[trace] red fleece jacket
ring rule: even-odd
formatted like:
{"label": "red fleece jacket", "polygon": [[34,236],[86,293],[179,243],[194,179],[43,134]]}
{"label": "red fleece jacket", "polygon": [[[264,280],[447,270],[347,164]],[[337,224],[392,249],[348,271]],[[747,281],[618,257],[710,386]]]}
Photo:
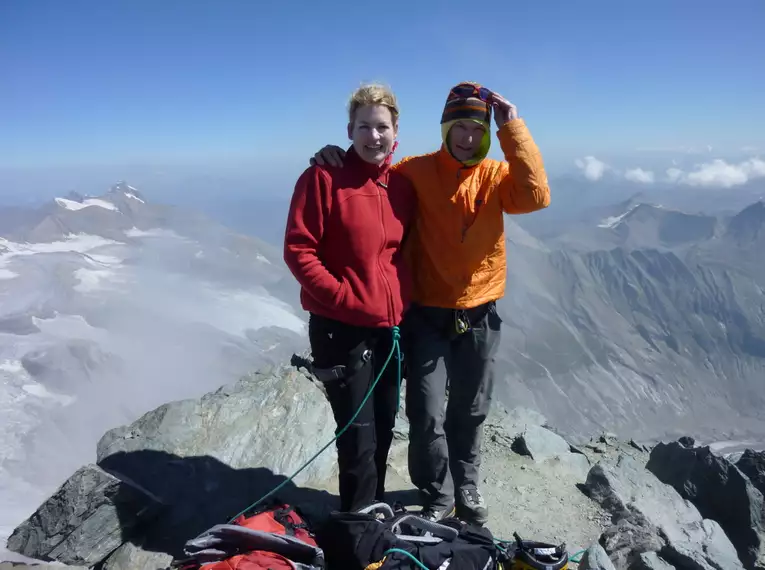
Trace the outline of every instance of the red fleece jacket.
{"label": "red fleece jacket", "polygon": [[306,311],[354,325],[368,327],[391,327],[399,324],[410,301],[411,279],[402,254],[402,243],[415,214],[416,200],[413,185],[402,175],[390,170],[390,158],[379,167],[363,161],[352,147],[347,151],[342,168],[311,166],[297,180],[290,207],[285,235],[284,260],[301,286],[301,304]]}

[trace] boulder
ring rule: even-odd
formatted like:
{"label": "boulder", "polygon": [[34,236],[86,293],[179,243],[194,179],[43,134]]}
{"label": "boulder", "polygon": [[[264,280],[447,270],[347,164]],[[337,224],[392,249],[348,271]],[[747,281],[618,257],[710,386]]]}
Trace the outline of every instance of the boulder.
{"label": "boulder", "polygon": [[[262,370],[247,376],[232,385],[223,387],[196,400],[186,400],[169,403],[149,412],[132,424],[111,430],[102,437],[97,446],[97,459],[100,465],[112,456],[147,451],[163,452],[183,457],[211,457],[232,468],[265,467],[278,474],[291,474],[304,464],[319,448],[333,439],[335,426],[330,406],[312,379],[291,365]],[[322,454],[295,478],[296,484],[314,480],[323,480],[332,475],[336,462],[336,457],[331,448],[329,453]]]}
{"label": "boulder", "polygon": [[585,481],[590,466],[589,461],[585,455],[580,453],[572,453],[570,444],[559,435],[541,426],[530,425],[514,438],[511,448],[517,453],[531,457],[534,461],[539,463],[549,461],[562,463],[566,467],[577,475],[580,481]]}
{"label": "boulder", "polygon": [[615,566],[602,546],[595,544],[588,549],[583,555],[579,566],[579,570],[615,570]]}
{"label": "boulder", "polygon": [[665,546],[665,542],[660,535],[660,530],[641,513],[628,507],[626,512],[622,513],[601,535],[600,542],[618,568],[624,568],[631,567],[639,560],[639,556],[645,553],[659,551]]}
{"label": "boulder", "polygon": [[756,452],[750,449],[746,449],[736,463],[736,467],[749,478],[753,485],[765,496],[765,451]]}
{"label": "boulder", "polygon": [[713,454],[709,447],[688,448],[676,441],[668,444],[660,443],[653,449],[646,467],[661,481],[672,486],[683,498],[692,502],[703,517],[717,521],[733,543],[744,566],[749,569],[765,568],[765,519],[763,509],[763,495],[739,469],[723,457]]}
{"label": "boulder", "polygon": [[119,478],[94,465],[87,465],[74,473],[56,492],[41,505],[33,515],[14,530],[7,542],[7,549],[31,558],[48,561],[58,561],[65,564],[88,566],[96,564],[117,548],[141,526],[158,514],[162,506],[158,498],[129,480]]}
{"label": "boulder", "polygon": [[[627,556],[632,564],[643,552],[656,551],[668,562],[681,570],[739,570],[743,568],[734,547],[718,523],[703,518],[692,504],[684,500],[674,488],[663,483],[628,455],[620,455],[615,465],[596,464],[589,472],[585,486],[588,495],[612,515],[613,526],[605,532],[613,537],[621,536],[623,541],[630,536],[615,532],[613,527],[619,527],[620,522],[626,522],[640,530],[640,541]],[[613,555],[614,544],[609,544],[606,536],[601,539],[608,554]]]}

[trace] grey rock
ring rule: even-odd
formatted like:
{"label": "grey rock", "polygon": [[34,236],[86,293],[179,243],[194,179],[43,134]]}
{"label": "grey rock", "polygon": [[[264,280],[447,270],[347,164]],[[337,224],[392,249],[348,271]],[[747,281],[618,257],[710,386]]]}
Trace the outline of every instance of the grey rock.
{"label": "grey rock", "polygon": [[752,483],[759,491],[765,495],[765,451],[756,452],[750,449],[746,449],[736,463],[736,467],[749,478]]}
{"label": "grey rock", "polygon": [[524,431],[515,438],[513,450],[522,455],[526,455],[531,457],[536,461],[544,461],[545,459],[570,453],[570,445],[560,436],[544,428],[532,425],[527,427]]}
{"label": "grey rock", "polygon": [[628,506],[627,511],[616,517],[616,522],[608,527],[601,536],[600,542],[618,568],[630,567],[636,563],[640,555],[647,552],[659,551],[666,545],[658,528],[646,519],[644,515]]}
{"label": "grey rock", "polygon": [[584,554],[579,565],[579,570],[615,570],[615,566],[602,546],[595,544],[588,549]]}
{"label": "grey rock", "polygon": [[508,436],[513,439],[519,435],[529,427],[542,427],[547,425],[547,421],[546,417],[537,411],[523,407],[515,407],[508,410],[500,403],[493,405],[486,422],[487,426],[499,429]]}
{"label": "grey rock", "polygon": [[633,439],[629,439],[629,445],[635,449],[641,452],[645,452],[646,450],[645,446],[642,445],[638,443]]}
{"label": "grey rock", "polygon": [[[186,400],[169,403],[149,412],[130,425],[110,430],[99,440],[97,456],[99,464],[116,455],[150,451],[162,452],[184,457],[211,457],[234,469],[254,467],[266,468],[277,474],[291,474],[299,468],[323,445],[333,439],[335,426],[331,409],[326,399],[309,376],[290,365],[266,368],[245,377],[232,385],[223,387],[196,400]],[[297,483],[326,479],[332,475],[336,459],[331,449],[315,460],[293,480]]]}
{"label": "grey rock", "polygon": [[401,441],[408,441],[409,433],[409,424],[401,416],[397,416],[395,422],[393,432],[394,439]]}
{"label": "grey rock", "polygon": [[590,465],[586,456],[580,453],[572,453],[570,444],[559,435],[543,427],[531,425],[515,438],[511,448],[519,454],[529,456],[536,462],[556,462],[562,464],[578,476],[581,481],[585,481]]}
{"label": "grey rock", "polygon": [[639,555],[639,563],[635,565],[634,570],[676,570],[675,566],[670,564],[662,558],[655,552],[646,552]]}
{"label": "grey rock", "polygon": [[163,570],[169,567],[173,557],[168,554],[160,552],[148,552],[131,542],[126,542],[115,551],[104,563],[102,570]]}
{"label": "grey rock", "polygon": [[613,445],[617,443],[618,438],[615,434],[611,433],[603,433],[599,438],[599,442],[608,445]]}
{"label": "grey rock", "polygon": [[730,569],[735,570],[743,568],[733,545],[717,523],[703,518],[692,504],[686,501],[671,487],[664,484],[629,456],[621,455],[614,466],[595,465],[590,471],[585,486],[590,497],[612,514],[614,523],[618,525],[619,519],[640,517],[642,527],[656,530],[656,536],[663,544],[661,551],[662,557],[679,568],[690,568],[708,570]]}
{"label": "grey rock", "polygon": [[672,486],[683,498],[692,502],[703,517],[717,521],[735,546],[740,559],[746,568],[756,568],[765,567],[765,513],[763,509],[763,495],[739,469],[723,457],[713,454],[709,447],[695,448],[684,447],[679,441],[666,444],[660,443],[652,451],[646,467],[661,481]]}
{"label": "grey rock", "polygon": [[118,547],[126,537],[159,513],[161,506],[159,500],[150,493],[129,480],[122,480],[94,465],[87,465],[76,472],[24,522],[16,528],[7,541],[7,549],[31,558],[50,561],[54,560],[71,565],[92,565],[100,561]]}

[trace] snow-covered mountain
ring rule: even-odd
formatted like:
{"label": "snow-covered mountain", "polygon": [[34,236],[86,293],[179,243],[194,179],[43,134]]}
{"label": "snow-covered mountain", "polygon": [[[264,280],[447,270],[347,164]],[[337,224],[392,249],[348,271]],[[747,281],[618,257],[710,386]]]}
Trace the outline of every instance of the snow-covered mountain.
{"label": "snow-covered mountain", "polygon": [[34,210],[0,211],[0,418],[0,545],[8,531],[24,517],[77,466],[92,460],[97,438],[108,429],[134,420],[141,414],[169,400],[199,396],[262,365],[284,361],[295,350],[306,346],[304,315],[296,304],[296,284],[281,260],[281,253],[257,239],[236,234],[199,214],[170,206],[153,204],[137,190],[123,183],[96,197],[62,196]]}

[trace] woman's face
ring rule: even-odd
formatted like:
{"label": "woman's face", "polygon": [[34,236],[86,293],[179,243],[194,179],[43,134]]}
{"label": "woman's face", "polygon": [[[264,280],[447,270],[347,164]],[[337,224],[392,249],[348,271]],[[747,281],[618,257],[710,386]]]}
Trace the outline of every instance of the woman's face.
{"label": "woman's face", "polygon": [[348,134],[353,143],[353,147],[362,159],[370,163],[380,165],[391,152],[397,133],[397,125],[394,121],[390,109],[383,105],[367,105],[357,108],[353,123],[348,125]]}

